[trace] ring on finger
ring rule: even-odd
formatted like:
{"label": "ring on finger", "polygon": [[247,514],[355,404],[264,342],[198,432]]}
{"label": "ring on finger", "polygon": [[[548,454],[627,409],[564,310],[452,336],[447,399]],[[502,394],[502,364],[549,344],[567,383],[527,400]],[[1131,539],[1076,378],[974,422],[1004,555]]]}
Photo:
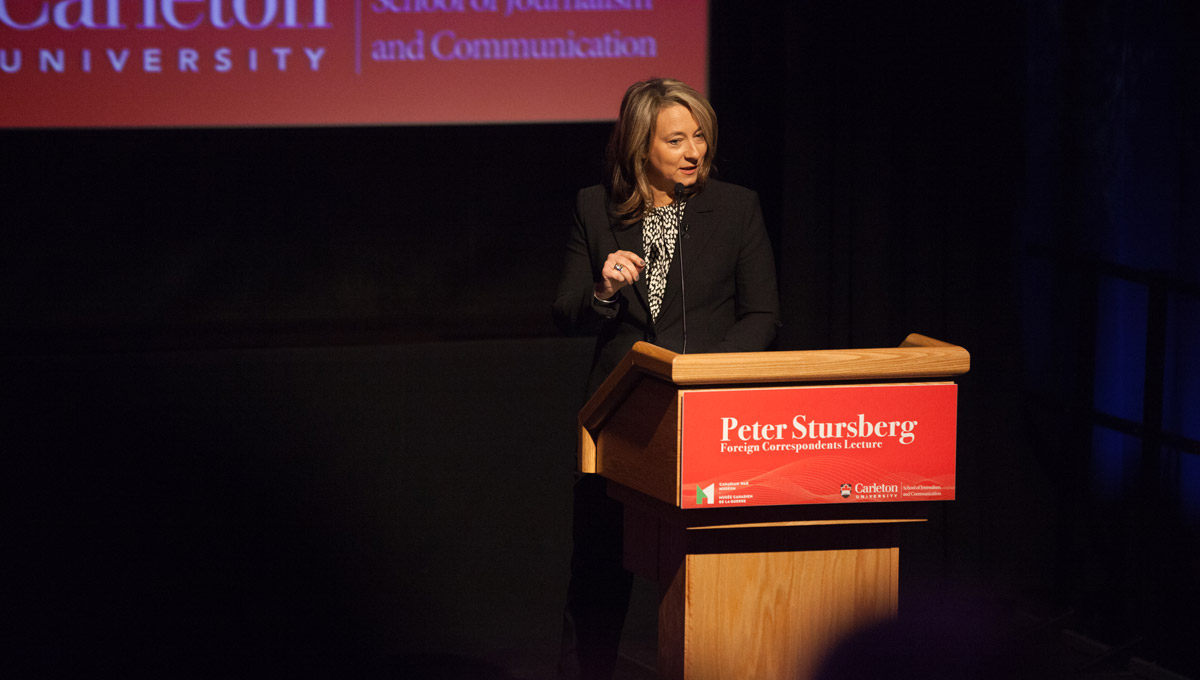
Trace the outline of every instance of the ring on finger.
{"label": "ring on finger", "polygon": [[619,264],[614,264],[613,268],[615,271],[620,272],[623,270],[623,265]]}

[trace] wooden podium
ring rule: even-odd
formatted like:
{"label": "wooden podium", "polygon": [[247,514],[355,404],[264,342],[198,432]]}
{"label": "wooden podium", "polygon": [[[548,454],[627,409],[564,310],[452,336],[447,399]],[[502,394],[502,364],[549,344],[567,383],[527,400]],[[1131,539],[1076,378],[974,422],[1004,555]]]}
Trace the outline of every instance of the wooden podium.
{"label": "wooden podium", "polygon": [[942,383],[969,371],[970,355],[962,348],[913,333],[899,348],[683,355],[638,342],[580,412],[580,470],[600,474],[609,480],[609,495],[625,504],[624,562],[631,571],[660,585],[658,675],[665,680],[802,679],[814,676],[824,655],[849,633],[897,615],[900,524],[924,521],[928,502],[833,503],[760,507],[685,508],[680,479],[683,395],[692,390],[776,388],[780,386]]}

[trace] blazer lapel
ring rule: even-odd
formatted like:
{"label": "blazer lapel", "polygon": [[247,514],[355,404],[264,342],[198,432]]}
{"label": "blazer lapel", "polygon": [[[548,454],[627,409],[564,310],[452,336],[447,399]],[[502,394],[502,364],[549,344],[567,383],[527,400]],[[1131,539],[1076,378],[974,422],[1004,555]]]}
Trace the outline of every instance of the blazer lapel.
{"label": "blazer lapel", "polygon": [[681,279],[689,275],[689,267],[698,261],[697,257],[708,242],[715,227],[713,220],[713,204],[708,193],[702,191],[696,195],[687,199],[682,220],[680,224],[680,239],[670,266],[660,314],[671,305],[682,286]]}
{"label": "blazer lapel", "polygon": [[[610,224],[615,240],[620,249],[638,254],[645,261],[646,257],[643,245],[643,226],[641,220],[626,227],[622,226],[618,220],[612,219]],[[635,291],[635,297],[644,310],[646,320],[651,321],[647,283],[647,277],[643,275],[632,285]]]}

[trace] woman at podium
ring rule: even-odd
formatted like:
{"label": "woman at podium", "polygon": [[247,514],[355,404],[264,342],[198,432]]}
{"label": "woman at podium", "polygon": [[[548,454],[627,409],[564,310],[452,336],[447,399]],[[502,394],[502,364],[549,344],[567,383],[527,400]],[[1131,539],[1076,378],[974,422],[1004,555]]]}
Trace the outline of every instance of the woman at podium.
{"label": "woman at podium", "polygon": [[[752,190],[713,179],[718,124],[712,106],[701,94],[678,80],[654,79],[630,85],[621,102],[618,120],[609,139],[605,182],[579,191],[561,279],[553,307],[555,321],[566,333],[596,333],[597,340],[585,393],[590,396],[636,341],[645,341],[681,353],[762,351],[774,340],[779,313],[774,261],[757,196]],[[633,577],[622,566],[620,505],[607,497],[603,478],[581,474],[575,486],[571,577],[565,614],[560,677],[609,678],[613,671]]]}

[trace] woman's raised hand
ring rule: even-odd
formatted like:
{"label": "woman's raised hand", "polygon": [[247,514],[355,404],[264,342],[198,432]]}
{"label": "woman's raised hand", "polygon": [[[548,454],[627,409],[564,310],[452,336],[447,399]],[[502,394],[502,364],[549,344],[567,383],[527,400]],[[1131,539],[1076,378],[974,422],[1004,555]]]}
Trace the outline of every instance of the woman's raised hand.
{"label": "woman's raised hand", "polygon": [[604,300],[611,300],[620,289],[637,281],[645,265],[644,259],[635,253],[629,251],[619,250],[609,254],[601,271],[601,280],[595,284],[594,292],[597,298]]}

